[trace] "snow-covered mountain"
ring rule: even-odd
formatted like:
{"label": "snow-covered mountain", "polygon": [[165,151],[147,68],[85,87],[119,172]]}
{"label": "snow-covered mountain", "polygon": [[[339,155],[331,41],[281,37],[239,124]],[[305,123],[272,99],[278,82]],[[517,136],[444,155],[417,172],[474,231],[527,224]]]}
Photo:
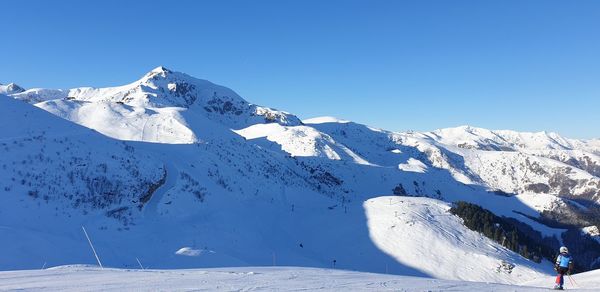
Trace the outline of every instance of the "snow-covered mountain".
{"label": "snow-covered mountain", "polygon": [[[0,117],[2,124],[12,126],[1,132],[5,154],[1,156],[0,213],[0,253],[9,260],[0,261],[0,269],[33,268],[49,265],[95,262],[80,228],[85,224],[105,265],[117,267],[139,266],[136,258],[152,268],[287,265],[338,268],[440,278],[514,283],[532,280],[551,271],[548,261],[532,262],[462,225],[460,219],[448,213],[449,203],[461,200],[478,204],[500,216],[516,219],[543,235],[561,240],[566,228],[581,228],[599,224],[593,218],[600,202],[599,141],[573,140],[551,133],[523,133],[462,127],[423,133],[412,132],[396,133],[329,117],[301,121],[293,114],[249,103],[228,88],[159,67],[129,85],[108,88],[32,89],[1,96]],[[466,262],[473,269],[468,273],[454,261]],[[65,121],[17,100],[24,101],[69,121]],[[592,268],[595,257],[586,262]]]}
{"label": "snow-covered mountain", "polygon": [[66,119],[73,121],[117,139],[165,143],[194,143],[206,136],[210,130],[206,125],[206,120],[215,122],[222,127],[237,128],[264,122],[276,122],[286,125],[297,125],[301,123],[298,118],[287,113],[249,104],[230,89],[177,72],[173,72],[163,67],[158,67],[145,75],[139,80],[123,86],[107,88],[76,88],[68,90],[40,89],[33,89],[13,94],[14,98],[26,101]]}
{"label": "snow-covered mountain", "polygon": [[9,83],[8,85],[3,85],[1,82],[0,84],[0,94],[16,94],[24,91],[26,90],[21,87],[13,83]]}
{"label": "snow-covered mountain", "polygon": [[[464,126],[459,128],[444,129],[426,133],[418,133],[414,135],[421,137],[460,156],[464,166],[470,173],[470,181],[482,184],[509,194],[523,194],[528,193],[542,197],[545,193],[559,197],[569,206],[565,209],[561,202],[551,204],[538,210],[552,212],[559,210],[570,209],[574,215],[589,207],[596,208],[600,200],[600,161],[597,140],[584,140],[566,139],[555,133],[526,133],[510,131],[494,131],[478,128]],[[561,218],[562,222],[576,225],[598,223],[578,216],[552,216]]]}

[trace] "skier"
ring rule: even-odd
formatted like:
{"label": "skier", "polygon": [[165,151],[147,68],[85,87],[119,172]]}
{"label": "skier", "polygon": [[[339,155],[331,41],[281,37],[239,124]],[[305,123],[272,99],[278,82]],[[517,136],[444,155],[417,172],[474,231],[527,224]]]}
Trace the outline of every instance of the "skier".
{"label": "skier", "polygon": [[563,246],[559,248],[560,253],[556,259],[554,267],[558,274],[556,278],[556,284],[553,289],[559,290],[563,290],[564,280],[564,274],[570,275],[573,268],[573,261],[571,256],[568,252],[568,248]]}

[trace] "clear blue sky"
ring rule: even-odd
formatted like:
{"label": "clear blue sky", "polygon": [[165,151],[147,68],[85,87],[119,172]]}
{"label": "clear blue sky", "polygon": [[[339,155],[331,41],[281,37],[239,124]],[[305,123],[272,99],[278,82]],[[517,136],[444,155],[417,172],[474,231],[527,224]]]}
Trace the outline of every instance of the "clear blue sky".
{"label": "clear blue sky", "polygon": [[0,2],[0,83],[15,82],[25,87],[65,88],[83,86],[114,86],[134,81],[146,72],[159,65],[230,87],[251,102],[289,111],[303,118],[330,115],[390,130],[428,130],[466,124],[489,128],[533,131],[550,130],[575,138],[600,137],[600,1],[249,1],[43,1],[9,0]]}

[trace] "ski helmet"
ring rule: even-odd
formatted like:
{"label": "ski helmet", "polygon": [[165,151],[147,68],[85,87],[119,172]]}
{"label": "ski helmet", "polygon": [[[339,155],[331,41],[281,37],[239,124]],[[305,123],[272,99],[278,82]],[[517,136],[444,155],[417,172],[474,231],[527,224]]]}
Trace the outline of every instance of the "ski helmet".
{"label": "ski helmet", "polygon": [[568,251],[567,247],[563,246],[562,247],[561,246],[559,250],[560,252],[561,253],[568,253]]}

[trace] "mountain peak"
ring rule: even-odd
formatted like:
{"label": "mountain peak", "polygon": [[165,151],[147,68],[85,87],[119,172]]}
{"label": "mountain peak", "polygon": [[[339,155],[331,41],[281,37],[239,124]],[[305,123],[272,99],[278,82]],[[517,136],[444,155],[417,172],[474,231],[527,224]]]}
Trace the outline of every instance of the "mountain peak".
{"label": "mountain peak", "polygon": [[8,85],[4,85],[0,83],[0,93],[7,94],[13,94],[20,93],[25,91],[25,89],[18,85],[14,83],[9,83]]}
{"label": "mountain peak", "polygon": [[172,73],[172,71],[163,66],[159,66],[155,68],[150,72],[154,73],[158,73],[165,74]]}
{"label": "mountain peak", "polygon": [[174,72],[168,69],[163,66],[158,66],[146,74],[145,74],[143,79],[150,79],[155,78],[158,76],[162,77],[164,78],[173,73]]}

